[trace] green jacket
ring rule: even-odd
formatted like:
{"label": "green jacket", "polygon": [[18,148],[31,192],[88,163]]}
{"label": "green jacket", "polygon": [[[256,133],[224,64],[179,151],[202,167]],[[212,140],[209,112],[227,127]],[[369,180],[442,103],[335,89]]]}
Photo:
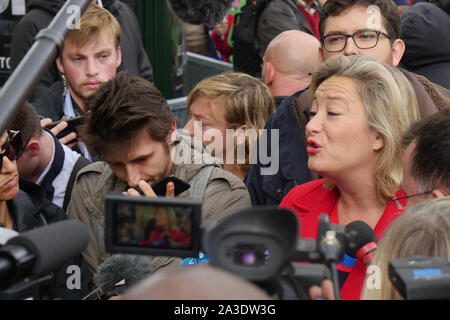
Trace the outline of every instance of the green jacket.
{"label": "green jacket", "polygon": [[[202,207],[202,217],[219,221],[228,215],[241,209],[251,207],[251,200],[245,184],[237,177],[231,173],[222,169],[218,159],[211,157],[209,153],[205,154],[203,144],[184,136],[179,136],[175,147],[176,155],[171,174],[187,182],[203,167],[213,163],[215,167],[210,176],[204,193]],[[127,191],[127,182],[121,180],[116,177],[108,165],[104,162],[96,162],[84,168],[78,173],[69,205],[67,210],[69,218],[82,221],[88,228],[90,236],[90,241],[83,254],[91,272],[95,273],[97,268],[109,255],[105,250],[104,234],[105,218],[105,204],[106,194],[111,191],[116,192]],[[152,257],[153,271],[168,265],[174,266],[181,265],[181,259],[166,257]],[[177,164],[183,155],[181,150],[189,150],[193,151],[189,154],[192,160],[197,159],[190,164]],[[179,195],[183,198],[191,197],[190,189]],[[199,159],[207,159],[199,164]]]}

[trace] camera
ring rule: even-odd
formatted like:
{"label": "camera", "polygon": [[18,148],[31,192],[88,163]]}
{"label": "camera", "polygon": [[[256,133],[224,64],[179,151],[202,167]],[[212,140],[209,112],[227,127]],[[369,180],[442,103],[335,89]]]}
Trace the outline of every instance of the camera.
{"label": "camera", "polygon": [[410,300],[439,299],[450,299],[450,265],[449,260],[437,257],[417,256],[412,257],[392,260],[389,263],[388,271],[391,282],[394,286],[405,299]]}
{"label": "camera", "polygon": [[200,249],[200,226],[201,200],[187,199],[158,197],[154,198],[146,197],[132,197],[123,195],[119,193],[108,193],[106,199],[105,236],[106,251],[113,253],[123,253],[140,254],[156,256],[198,257]]}
{"label": "camera", "polygon": [[[311,285],[320,285],[323,279],[331,276],[327,266],[322,263],[329,258],[323,250],[323,242],[330,233],[334,236],[335,244],[333,254],[337,263],[342,258],[345,234],[344,226],[330,224],[328,215],[322,215],[319,220],[318,241],[311,239],[299,239],[299,224],[296,215],[288,209],[257,207],[241,210],[227,217],[219,223],[207,220],[201,221],[200,215],[201,201],[192,199],[167,198],[131,197],[115,193],[108,193],[106,199],[106,248],[108,252],[142,254],[153,256],[169,256],[198,258],[200,250],[209,256],[209,263],[255,283],[272,295],[276,294],[281,298],[288,296],[292,299],[308,299],[306,292]],[[162,222],[157,220],[157,212],[171,212],[172,227],[161,235]],[[189,234],[190,240],[182,245],[179,240],[183,238],[183,233]],[[292,263],[295,261],[306,261],[311,263]],[[189,225],[190,231],[186,232],[186,225]]]}

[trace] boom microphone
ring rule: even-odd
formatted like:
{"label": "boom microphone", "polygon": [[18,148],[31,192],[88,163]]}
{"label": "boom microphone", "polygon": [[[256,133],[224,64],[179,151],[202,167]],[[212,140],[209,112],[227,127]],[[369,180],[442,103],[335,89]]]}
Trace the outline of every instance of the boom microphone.
{"label": "boom microphone", "polygon": [[204,24],[208,26],[214,26],[222,22],[228,11],[231,7],[233,0],[168,0],[169,8],[183,21],[194,25]]}
{"label": "boom microphone", "polygon": [[1,287],[8,287],[9,284],[13,284],[15,280],[28,276],[34,276],[46,274],[71,258],[81,253],[87,245],[89,241],[89,237],[87,229],[82,222],[72,220],[67,220],[58,222],[22,233],[18,236],[11,238],[0,250],[0,283]]}
{"label": "boom microphone", "polygon": [[345,227],[346,234],[346,238],[345,253],[352,257],[359,259],[366,265],[371,261],[374,255],[377,248],[377,243],[378,239],[373,229],[366,223],[362,221],[353,221]]}
{"label": "boom microphone", "polygon": [[40,30],[36,36],[35,41],[13,73],[9,77],[7,81],[0,91],[0,105],[2,109],[2,115],[0,118],[0,132],[3,132],[14,117],[20,107],[28,97],[44,73],[57,56],[58,49],[62,47],[66,35],[76,26],[76,22],[91,2],[90,0],[68,0],[63,6],[47,28]]}
{"label": "boom microphone", "polygon": [[152,273],[152,269],[151,260],[147,257],[138,255],[124,254],[115,254],[108,258],[99,266],[96,274],[94,277],[94,281],[97,287],[97,289],[92,292],[82,300],[104,300],[109,298],[112,296],[117,296],[123,294],[123,292]]}

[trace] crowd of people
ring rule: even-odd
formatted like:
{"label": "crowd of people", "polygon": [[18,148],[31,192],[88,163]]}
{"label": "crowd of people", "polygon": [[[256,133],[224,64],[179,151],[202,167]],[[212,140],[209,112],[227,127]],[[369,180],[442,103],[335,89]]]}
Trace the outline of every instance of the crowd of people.
{"label": "crowd of people", "polygon": [[[0,209],[0,226],[20,232],[65,219],[79,220],[88,228],[90,240],[83,252],[55,270],[55,285],[57,298],[80,299],[94,289],[92,280],[98,268],[110,255],[105,248],[105,202],[108,192],[120,192],[131,197],[156,197],[152,184],[172,174],[191,186],[177,197],[201,199],[203,218],[221,222],[241,209],[260,206],[288,209],[298,218],[300,238],[317,238],[320,214],[327,214],[333,224],[347,225],[355,221],[363,221],[373,229],[380,243],[371,264],[381,267],[381,288],[373,289],[365,285],[368,266],[360,259],[346,255],[337,265],[341,299],[402,299],[390,281],[387,268],[390,260],[417,255],[450,258],[450,51],[447,43],[435,44],[425,30],[412,34],[410,16],[417,16],[439,24],[432,27],[445,38],[450,15],[439,2],[414,4],[389,0],[271,1],[261,14],[255,38],[255,49],[261,57],[261,79],[242,72],[228,72],[207,78],[198,83],[187,97],[187,111],[190,119],[184,128],[179,128],[166,99],[152,82],[152,68],[139,37],[134,14],[121,1],[93,1],[82,16],[79,29],[71,29],[55,62],[1,136]],[[267,299],[269,295],[246,280],[209,266],[182,267],[181,257],[150,256],[154,275],[124,295],[124,299],[208,299]],[[167,244],[169,240],[187,245],[192,236],[188,227],[183,228],[174,211],[152,212],[152,228],[142,228],[139,240],[142,245]],[[32,37],[65,1],[40,1],[47,3],[33,6],[17,27],[12,46],[18,63],[32,43]],[[171,288],[174,281],[198,281],[223,286],[219,294],[198,290],[192,296]],[[235,1],[232,11],[213,32],[214,43],[231,39],[233,16],[246,4]],[[83,279],[81,289],[67,289],[65,268],[72,264],[80,265]],[[332,283],[328,279],[308,289],[310,298],[335,298]],[[63,136],[59,135],[74,116],[82,116],[82,123],[75,131]],[[127,242],[132,231],[124,222],[120,235]],[[166,184],[166,197],[175,197],[174,183]],[[230,47],[222,52],[229,60],[234,48]],[[420,39],[425,49],[411,51]],[[49,129],[48,124],[61,120],[59,124]]]}

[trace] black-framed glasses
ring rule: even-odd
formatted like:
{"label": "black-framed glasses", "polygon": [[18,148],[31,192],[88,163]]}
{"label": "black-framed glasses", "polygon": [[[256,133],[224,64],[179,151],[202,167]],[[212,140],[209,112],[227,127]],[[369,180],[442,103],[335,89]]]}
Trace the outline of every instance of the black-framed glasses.
{"label": "black-framed glasses", "polygon": [[5,155],[10,161],[14,161],[18,159],[23,151],[21,133],[20,131],[14,131],[8,130],[8,136],[5,142],[2,146],[2,151],[0,154],[0,168],[1,168],[3,164],[3,159]]}
{"label": "black-framed glasses", "polygon": [[401,197],[395,197],[395,195],[392,199],[396,206],[399,210],[404,208],[403,205],[397,200],[407,199],[412,197],[421,196],[432,193],[433,191],[434,190],[429,190],[424,192],[411,195],[409,195]]}
{"label": "black-framed glasses", "polygon": [[380,35],[382,35],[390,39],[389,35],[381,31],[373,30],[362,30],[356,32],[352,34],[336,33],[324,36],[322,39],[325,48],[329,53],[339,52],[345,49],[347,42],[348,38],[352,38],[355,45],[360,49],[370,49],[376,47],[378,43]]}

